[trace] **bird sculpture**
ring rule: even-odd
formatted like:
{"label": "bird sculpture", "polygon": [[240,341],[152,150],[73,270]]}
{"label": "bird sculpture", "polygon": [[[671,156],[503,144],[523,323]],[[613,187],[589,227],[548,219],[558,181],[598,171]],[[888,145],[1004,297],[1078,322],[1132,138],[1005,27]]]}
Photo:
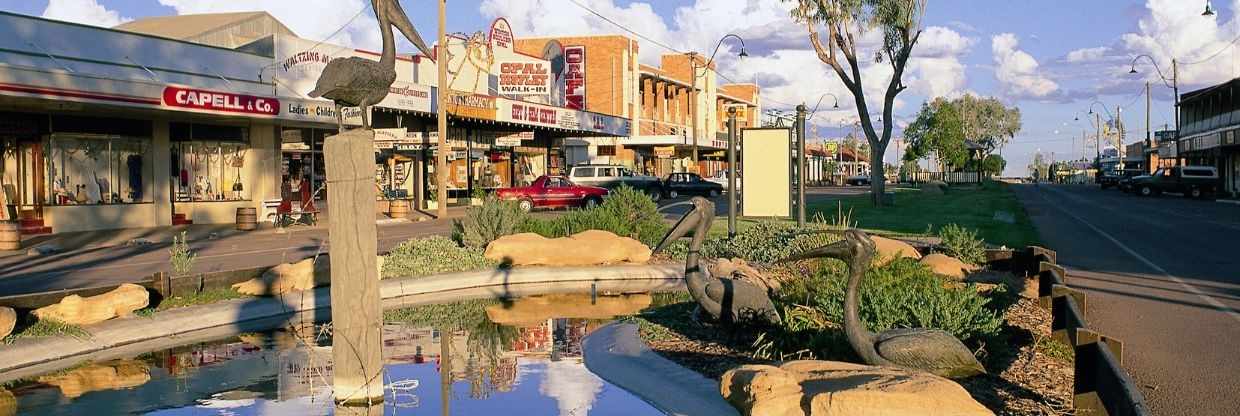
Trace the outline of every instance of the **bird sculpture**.
{"label": "bird sculpture", "polygon": [[858,230],[848,230],[841,241],[792,256],[784,261],[793,261],[814,258],[835,258],[845,262],[849,271],[844,306],[844,328],[848,342],[857,354],[869,365],[891,366],[927,372],[947,378],[965,378],[986,372],[973,354],[962,342],[946,331],[931,329],[891,329],[878,334],[869,331],[859,315],[859,295],[860,283],[870,264],[875,251],[875,244],[865,233]]}
{"label": "bird sculpture", "polygon": [[370,128],[368,110],[369,106],[379,103],[386,97],[397,77],[395,66],[395,42],[392,27],[395,26],[416,47],[425,55],[431,56],[430,51],[410,21],[397,0],[370,0],[379,23],[382,39],[382,49],[380,61],[357,57],[337,58],[329,61],[317,82],[314,90],[309,93],[311,98],[325,97],[335,102],[337,119],[340,130],[344,131],[342,107],[360,107],[363,128]]}
{"label": "bird sculpture", "polygon": [[654,252],[661,252],[675,241],[691,234],[692,238],[686,258],[685,279],[689,294],[698,304],[701,310],[714,320],[727,324],[756,325],[775,325],[780,323],[781,319],[767,293],[767,289],[741,280],[715,278],[709,275],[700,264],[700,253],[702,245],[710,229],[715,213],[715,205],[703,197],[695,197],[691,200],[663,207],[660,211],[679,206],[691,205],[692,207],[673,227],[656,248]]}

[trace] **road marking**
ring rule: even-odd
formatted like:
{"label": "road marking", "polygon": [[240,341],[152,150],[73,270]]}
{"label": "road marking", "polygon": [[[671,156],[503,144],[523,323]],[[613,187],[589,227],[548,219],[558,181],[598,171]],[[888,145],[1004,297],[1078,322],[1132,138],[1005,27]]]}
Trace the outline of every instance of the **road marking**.
{"label": "road marking", "polygon": [[1141,255],[1131,248],[1112,236],[1091,223],[1053,203],[1041,192],[1037,192],[1041,199],[1059,211],[1083,224],[1087,227],[1091,229],[1152,269],[1171,279],[1209,304],[1219,311],[1227,314],[1238,322],[1240,322],[1240,313],[1233,309],[1228,307],[1217,300],[1211,297],[1194,286],[1190,285],[1182,279],[1171,274],[1153,262]]}

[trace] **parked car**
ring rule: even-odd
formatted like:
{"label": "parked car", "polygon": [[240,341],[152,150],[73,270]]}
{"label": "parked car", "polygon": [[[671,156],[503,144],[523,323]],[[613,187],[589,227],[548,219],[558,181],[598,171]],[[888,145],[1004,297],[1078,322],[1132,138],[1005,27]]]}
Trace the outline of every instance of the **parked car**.
{"label": "parked car", "polygon": [[652,176],[637,175],[625,167],[616,165],[580,165],[574,167],[570,170],[569,179],[575,183],[585,186],[593,186],[613,190],[623,185],[642,191],[649,195],[657,202],[664,194],[662,182],[659,178]]}
{"label": "parked car", "polygon": [[663,184],[663,188],[667,197],[672,198],[676,198],[682,195],[701,195],[709,197],[715,197],[723,193],[723,186],[712,182],[707,181],[697,174],[693,173],[672,173],[666,179]]}
{"label": "parked car", "polygon": [[1098,183],[1103,190],[1113,187],[1120,188],[1121,182],[1123,182],[1127,179],[1142,175],[1143,171],[1138,169],[1126,169],[1121,171],[1115,170],[1106,172],[1098,178]]}
{"label": "parked car", "polygon": [[594,207],[602,203],[604,197],[608,195],[609,190],[598,187],[577,185],[565,177],[544,175],[536,179],[530,186],[498,189],[496,196],[501,199],[518,201],[521,209],[528,212],[536,208]]}
{"label": "parked car", "polygon": [[847,178],[846,179],[844,184],[849,185],[861,186],[870,185],[870,177],[867,175],[855,175]]}
{"label": "parked car", "polygon": [[1135,176],[1131,181],[1131,188],[1142,196],[1156,196],[1164,192],[1183,193],[1186,197],[1199,198],[1216,193],[1219,183],[1219,176],[1216,168],[1207,166],[1184,166],[1159,169],[1151,175]]}
{"label": "parked car", "polygon": [[[722,170],[718,171],[712,176],[705,179],[709,182],[715,183],[720,185],[726,190],[728,186],[728,181],[727,170]],[[738,192],[742,189],[742,176],[738,175],[736,179],[735,185]]]}

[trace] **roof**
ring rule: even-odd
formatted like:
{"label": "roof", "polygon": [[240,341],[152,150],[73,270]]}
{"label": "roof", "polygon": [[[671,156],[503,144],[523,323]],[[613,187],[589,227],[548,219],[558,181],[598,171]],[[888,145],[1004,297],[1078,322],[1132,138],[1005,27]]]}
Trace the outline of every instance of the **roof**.
{"label": "roof", "polygon": [[1231,85],[1240,84],[1240,78],[1236,78],[1225,82],[1200,89],[1181,94],[1181,105],[1200,99],[1206,96],[1210,93],[1218,89]]}
{"label": "roof", "polygon": [[187,39],[223,28],[228,26],[258,18],[268,17],[277,22],[285,30],[292,31],[268,13],[263,11],[246,12],[195,14],[150,17],[135,20],[114,27],[114,29],[160,36],[178,39]]}

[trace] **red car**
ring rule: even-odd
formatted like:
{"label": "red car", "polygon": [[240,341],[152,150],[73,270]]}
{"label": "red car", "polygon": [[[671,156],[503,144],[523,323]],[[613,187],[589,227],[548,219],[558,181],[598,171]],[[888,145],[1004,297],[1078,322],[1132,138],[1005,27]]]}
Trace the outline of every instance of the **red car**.
{"label": "red car", "polygon": [[544,175],[535,180],[530,186],[500,189],[496,193],[498,198],[508,200],[517,200],[524,211],[530,211],[535,208],[592,207],[602,203],[603,198],[609,193],[605,188],[576,185],[563,176],[548,176]]}

